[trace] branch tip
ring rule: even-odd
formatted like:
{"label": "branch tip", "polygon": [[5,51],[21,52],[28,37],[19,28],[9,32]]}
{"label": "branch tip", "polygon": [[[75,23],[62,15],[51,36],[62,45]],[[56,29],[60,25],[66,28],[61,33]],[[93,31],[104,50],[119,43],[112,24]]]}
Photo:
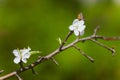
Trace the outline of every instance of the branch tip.
{"label": "branch tip", "polygon": [[115,50],[114,48],[111,48],[112,55],[114,56],[116,51]]}

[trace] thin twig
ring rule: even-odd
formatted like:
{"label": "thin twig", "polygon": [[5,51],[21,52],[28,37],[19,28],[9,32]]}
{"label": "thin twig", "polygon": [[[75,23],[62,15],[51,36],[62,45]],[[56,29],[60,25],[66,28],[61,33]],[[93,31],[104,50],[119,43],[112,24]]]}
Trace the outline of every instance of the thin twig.
{"label": "thin twig", "polygon": [[109,41],[114,40],[120,40],[120,37],[112,37],[100,36],[96,36],[97,38]]}
{"label": "thin twig", "polygon": [[60,51],[61,49],[64,45],[69,37],[73,32],[74,31],[70,31],[63,42],[62,43],[59,48]]}
{"label": "thin twig", "polygon": [[93,39],[90,40],[101,46],[107,49],[112,52],[112,56],[113,55],[115,54],[115,50],[114,49],[109,47],[104,44],[97,41]]}
{"label": "thin twig", "polygon": [[94,35],[96,35],[100,28],[100,26],[97,26],[94,30],[93,36]]}
{"label": "thin twig", "polygon": [[51,60],[57,65],[59,65],[57,61],[52,57]]}
{"label": "thin twig", "polygon": [[17,73],[16,76],[18,79],[19,80],[23,80]]}
{"label": "thin twig", "polygon": [[112,37],[108,38],[104,37],[104,39],[108,41],[113,40],[120,40],[120,37]]}
{"label": "thin twig", "polygon": [[85,53],[79,48],[77,46],[73,45],[74,48],[76,49],[84,56],[93,63],[94,61],[94,59],[93,58],[89,56]]}

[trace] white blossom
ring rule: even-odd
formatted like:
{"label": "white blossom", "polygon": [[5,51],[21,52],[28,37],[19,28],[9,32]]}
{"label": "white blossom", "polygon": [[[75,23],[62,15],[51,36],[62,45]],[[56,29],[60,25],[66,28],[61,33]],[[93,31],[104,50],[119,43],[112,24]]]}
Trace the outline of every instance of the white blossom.
{"label": "white blossom", "polygon": [[19,49],[21,50],[17,49],[14,49],[13,51],[14,57],[15,55],[14,62],[14,63],[18,64],[19,63],[22,61],[22,62],[27,63],[27,59],[30,58],[30,54],[31,56],[30,51],[31,50],[28,46],[28,49]]}
{"label": "white blossom", "polygon": [[76,19],[73,21],[73,24],[69,26],[69,29],[72,31],[74,31],[74,34],[77,36],[85,34],[84,33],[84,31],[86,27],[84,24],[84,20],[80,20]]}

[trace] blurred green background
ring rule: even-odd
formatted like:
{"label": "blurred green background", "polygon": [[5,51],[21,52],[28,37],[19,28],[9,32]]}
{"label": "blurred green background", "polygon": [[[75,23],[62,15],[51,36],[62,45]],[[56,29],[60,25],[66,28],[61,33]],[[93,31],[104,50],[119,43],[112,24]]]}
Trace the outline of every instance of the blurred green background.
{"label": "blurred green background", "polygon": [[[32,50],[38,50],[42,51],[42,53],[31,56],[31,57],[28,61],[27,65],[35,61],[39,55],[46,55],[55,50],[59,45],[56,39],[60,36],[63,40],[69,31],[68,27],[72,24],[72,22],[76,17],[79,12],[82,12],[84,15],[86,28],[84,37],[92,34],[94,28],[98,25],[102,26],[98,34],[108,36],[119,36],[120,34],[120,0],[0,0],[0,69],[2,69],[6,71],[0,75],[1,76],[13,71],[19,68],[19,65],[14,64],[13,62],[14,56],[12,53],[13,49],[20,48],[20,49],[26,47],[30,46]],[[95,59],[95,63],[92,63],[89,61],[73,48],[71,48],[55,56],[56,60],[59,62],[59,66],[55,65],[52,61],[47,61],[36,67],[35,69],[38,73],[38,75],[36,75],[32,74],[31,70],[29,70],[19,75],[24,79],[22,80],[120,80],[120,41],[104,41],[100,40],[98,41],[102,42],[111,47],[115,47],[116,51],[116,55],[114,56],[111,55],[111,52],[101,47],[90,41],[88,41],[84,43],[80,43],[78,44],[81,49],[89,55]],[[17,80],[16,76],[8,79],[6,80]],[[74,35],[72,35],[69,41],[69,42],[75,39]]]}

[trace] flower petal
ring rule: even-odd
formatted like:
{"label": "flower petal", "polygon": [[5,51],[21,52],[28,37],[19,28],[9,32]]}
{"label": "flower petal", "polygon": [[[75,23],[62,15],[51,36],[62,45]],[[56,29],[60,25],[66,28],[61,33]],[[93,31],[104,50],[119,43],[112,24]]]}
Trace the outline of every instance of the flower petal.
{"label": "flower petal", "polygon": [[25,54],[28,54],[30,50],[31,49],[24,49],[20,50],[22,54],[22,58]]}
{"label": "flower petal", "polygon": [[85,28],[87,26],[83,25],[78,27],[78,31],[82,32]]}
{"label": "flower petal", "polygon": [[77,19],[76,18],[73,22],[74,25],[76,23],[80,21]]}
{"label": "flower petal", "polygon": [[14,62],[14,63],[18,64],[20,62],[20,58],[19,57],[15,57]]}
{"label": "flower petal", "polygon": [[77,37],[79,35],[79,31],[78,30],[74,30],[74,33]]}
{"label": "flower petal", "polygon": [[69,29],[72,31],[76,28],[72,25],[68,27],[70,28]]}
{"label": "flower petal", "polygon": [[19,52],[16,48],[14,51],[13,49],[13,52],[14,56],[19,57],[20,57]]}
{"label": "flower petal", "polygon": [[30,57],[30,53],[27,53],[23,55],[22,58],[29,58]]}
{"label": "flower petal", "polygon": [[80,20],[79,23],[80,25],[84,25],[84,20]]}
{"label": "flower petal", "polygon": [[27,62],[26,58],[22,58],[22,60],[24,63],[28,63]]}

